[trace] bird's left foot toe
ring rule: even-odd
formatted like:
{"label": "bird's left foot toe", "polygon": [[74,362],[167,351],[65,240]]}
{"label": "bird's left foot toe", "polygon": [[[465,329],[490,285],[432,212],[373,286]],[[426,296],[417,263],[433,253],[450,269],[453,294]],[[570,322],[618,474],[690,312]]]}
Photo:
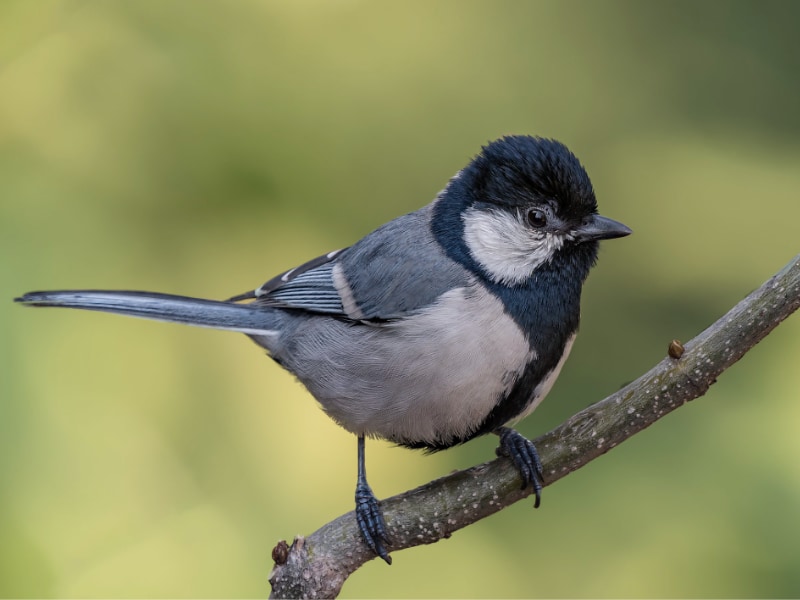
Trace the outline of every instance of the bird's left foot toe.
{"label": "bird's left foot toe", "polygon": [[385,547],[390,542],[386,529],[385,521],[377,499],[367,483],[358,483],[356,490],[356,507],[355,512],[359,529],[365,542],[370,549],[387,563],[391,565],[392,559]]}
{"label": "bird's left foot toe", "polygon": [[534,507],[538,508],[540,504],[543,485],[542,465],[535,447],[533,443],[515,430],[506,427],[502,427],[494,432],[500,437],[500,445],[497,451],[498,456],[508,456],[519,471],[523,481],[521,489],[525,489],[529,485],[533,486],[535,497]]}

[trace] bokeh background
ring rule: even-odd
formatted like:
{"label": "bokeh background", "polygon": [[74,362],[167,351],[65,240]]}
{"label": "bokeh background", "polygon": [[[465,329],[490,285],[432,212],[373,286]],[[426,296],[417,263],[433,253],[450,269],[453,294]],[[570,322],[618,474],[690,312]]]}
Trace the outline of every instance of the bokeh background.
{"label": "bokeh background", "polygon": [[[575,150],[593,179],[602,212],[633,227],[635,236],[605,244],[585,290],[582,334],[552,395],[520,429],[534,437],[640,374],[664,355],[669,339],[693,337],[800,251],[800,4],[789,2],[364,2],[44,1],[0,2],[0,395],[0,596],[24,597],[259,597],[269,593],[270,550],[278,540],[309,532],[353,507],[356,440],[327,419],[304,390],[242,336],[91,313],[28,310],[12,304],[11,297],[33,289],[84,287],[137,288],[225,299],[311,257],[347,245],[386,220],[424,205],[486,141],[511,132],[557,137]],[[353,576],[343,590],[344,597],[798,597],[800,586],[800,317],[794,316],[728,372],[706,395],[546,491],[540,511],[523,502],[436,545],[398,553],[391,568],[375,560]],[[493,457],[494,438],[430,457],[372,441],[367,452],[370,480],[379,497],[391,495]]]}

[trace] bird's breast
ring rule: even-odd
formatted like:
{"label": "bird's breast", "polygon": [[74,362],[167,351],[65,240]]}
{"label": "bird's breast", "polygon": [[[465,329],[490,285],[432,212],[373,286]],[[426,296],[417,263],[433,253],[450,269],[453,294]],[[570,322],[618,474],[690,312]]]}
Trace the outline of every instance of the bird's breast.
{"label": "bird's breast", "polygon": [[320,402],[327,413],[348,430],[411,445],[443,446],[468,439],[517,382],[526,367],[535,357],[526,336],[514,320],[507,315],[502,302],[482,285],[476,283],[447,291],[433,304],[412,316],[379,326],[351,325],[331,319],[309,321],[292,335],[305,337],[293,346],[296,350],[281,362],[294,372]]}

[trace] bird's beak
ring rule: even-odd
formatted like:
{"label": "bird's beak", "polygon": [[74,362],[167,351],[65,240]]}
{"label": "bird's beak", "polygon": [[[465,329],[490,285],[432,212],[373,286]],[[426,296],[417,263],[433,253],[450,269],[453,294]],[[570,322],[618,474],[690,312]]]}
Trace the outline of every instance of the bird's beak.
{"label": "bird's beak", "polygon": [[574,231],[575,239],[580,242],[595,240],[611,239],[624,237],[632,233],[631,229],[625,225],[612,219],[596,214],[591,216],[587,219]]}

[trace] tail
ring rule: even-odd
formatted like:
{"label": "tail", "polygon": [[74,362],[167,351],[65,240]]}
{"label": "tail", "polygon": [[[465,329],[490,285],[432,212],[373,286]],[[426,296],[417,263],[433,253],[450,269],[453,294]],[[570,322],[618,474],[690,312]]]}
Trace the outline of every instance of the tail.
{"label": "tail", "polygon": [[168,322],[240,332],[253,335],[275,334],[276,316],[273,310],[263,307],[164,294],[135,291],[68,290],[30,292],[14,300],[29,306],[65,307],[106,312]]}

